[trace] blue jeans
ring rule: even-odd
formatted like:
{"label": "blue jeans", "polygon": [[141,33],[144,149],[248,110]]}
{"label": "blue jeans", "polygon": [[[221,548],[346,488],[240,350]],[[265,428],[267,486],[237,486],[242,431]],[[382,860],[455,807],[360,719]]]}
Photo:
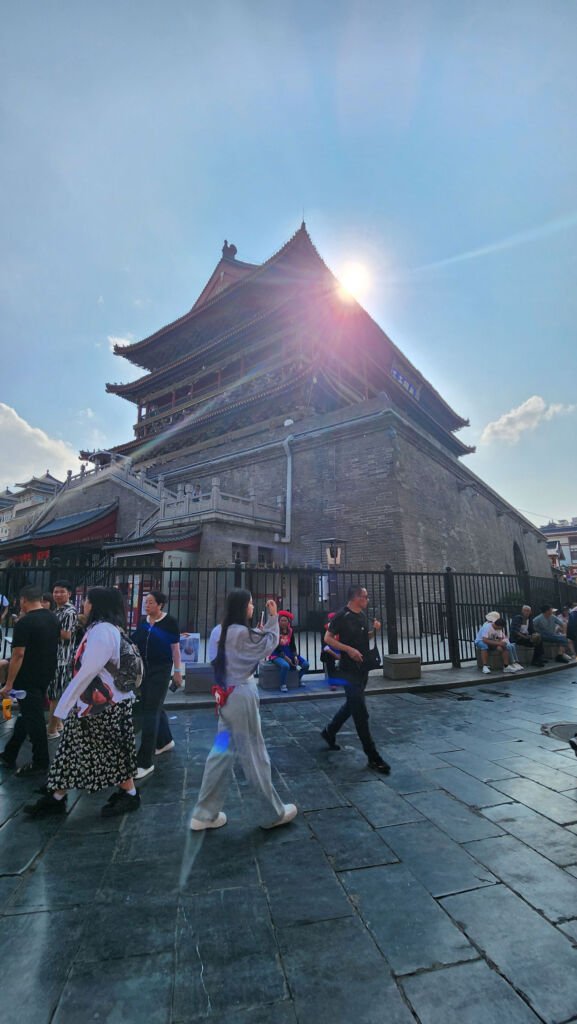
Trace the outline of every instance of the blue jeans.
{"label": "blue jeans", "polygon": [[[510,663],[517,662],[518,660],[515,645],[507,641],[506,648],[510,658]],[[498,650],[497,648],[491,647],[486,643],[481,640],[476,642],[475,646],[482,651]]]}
{"label": "blue jeans", "polygon": [[569,640],[565,635],[561,634],[545,633],[540,633],[541,637],[543,641],[552,644],[557,644],[565,647],[569,647]]}
{"label": "blue jeans", "polygon": [[[270,658],[278,668],[280,673],[280,684],[281,688],[287,685],[287,677],[290,670],[295,667],[291,661],[281,655]],[[299,670],[299,683],[303,676],[309,669],[309,664],[306,659],[299,655],[297,658]]]}

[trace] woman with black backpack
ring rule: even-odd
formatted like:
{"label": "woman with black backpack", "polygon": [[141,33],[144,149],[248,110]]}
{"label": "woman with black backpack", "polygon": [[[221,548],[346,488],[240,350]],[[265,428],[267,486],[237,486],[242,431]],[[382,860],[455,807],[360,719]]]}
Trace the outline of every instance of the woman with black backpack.
{"label": "woman with black backpack", "polygon": [[[23,808],[28,815],[35,818],[67,813],[67,790],[78,789],[93,792],[113,786],[118,787],[100,813],[106,817],[128,813],[138,809],[141,802],[134,783],[137,765],[132,715],[134,693],[130,688],[130,647],[121,660],[121,641],[126,648],[127,642],[121,634],[125,627],[125,615],[121,593],[113,588],[95,587],[88,591],[84,606],[87,623],[86,633],[76,653],[74,674],[54,710],[54,718],[64,720],[64,729],[56,755],[49,771],[45,795],[34,804]],[[135,655],[135,686],[139,683]]]}

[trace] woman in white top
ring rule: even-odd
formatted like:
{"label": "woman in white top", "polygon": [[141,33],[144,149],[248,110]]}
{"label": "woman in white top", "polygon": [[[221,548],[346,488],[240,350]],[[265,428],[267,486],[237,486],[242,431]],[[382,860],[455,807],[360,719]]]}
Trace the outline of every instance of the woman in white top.
{"label": "woman in white top", "polygon": [[40,817],[66,813],[67,790],[80,789],[93,792],[112,786],[118,787],[101,811],[103,816],[119,815],[138,809],[141,803],[134,784],[136,769],[136,752],[132,719],[133,692],[119,690],[108,667],[110,663],[118,667],[120,660],[120,631],[125,625],[124,608],[120,592],[113,588],[96,587],[89,591],[84,604],[84,612],[87,618],[87,630],[75,656],[75,673],[63,693],[54,711],[54,718],[64,720],[64,731],[54,760],[49,771],[45,795],[35,804],[23,808],[31,817]]}
{"label": "woman in white top", "polygon": [[272,783],[270,761],[261,730],[258,690],[253,675],[256,665],[279,644],[279,629],[276,603],[272,600],[267,601],[268,620],[264,628],[257,630],[248,627],[255,610],[250,591],[238,589],[229,593],[224,617],[220,630],[213,630],[209,652],[213,657],[216,682],[221,689],[218,705],[218,733],[206,763],[200,792],[190,824],[191,829],[197,831],[225,826],[227,819],[222,809],[232,772],[235,753],[239,758],[246,778],[256,791],[261,805],[261,827],[270,828],[286,824],[297,815],[295,804],[283,804]]}

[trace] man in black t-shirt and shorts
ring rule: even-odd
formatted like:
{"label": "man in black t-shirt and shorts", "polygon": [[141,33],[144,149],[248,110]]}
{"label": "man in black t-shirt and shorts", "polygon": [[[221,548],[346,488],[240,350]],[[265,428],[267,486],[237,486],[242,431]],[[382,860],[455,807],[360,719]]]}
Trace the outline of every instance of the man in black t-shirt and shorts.
{"label": "man in black t-shirt and shorts", "polygon": [[379,754],[369,729],[369,716],[364,692],[368,681],[368,669],[363,665],[369,651],[369,640],[382,626],[377,619],[373,619],[373,630],[369,632],[366,610],[369,601],[367,589],[357,584],[349,587],[347,605],[333,617],[325,634],[325,642],[340,652],[340,674],[345,688],[346,700],[327,727],[321,731],[321,736],[332,750],[340,749],[335,740],[338,732],[351,715],[370,767],[384,775],[390,773],[390,767]]}
{"label": "man in black t-shirt and shorts", "polygon": [[12,736],[0,754],[0,762],[7,767],[14,768],[20,748],[28,735],[32,745],[33,761],[19,769],[17,774],[29,776],[42,775],[47,771],[49,764],[48,744],[44,712],[44,704],[47,688],[56,671],[58,642],[60,635],[60,625],[55,615],[42,607],[42,589],[31,585],[20,590],[20,607],[23,614],[14,627],[12,642],[12,651],[6,684],[0,691],[0,699],[8,696],[12,688],[26,690],[26,697],[19,701],[20,713],[15,723]]}

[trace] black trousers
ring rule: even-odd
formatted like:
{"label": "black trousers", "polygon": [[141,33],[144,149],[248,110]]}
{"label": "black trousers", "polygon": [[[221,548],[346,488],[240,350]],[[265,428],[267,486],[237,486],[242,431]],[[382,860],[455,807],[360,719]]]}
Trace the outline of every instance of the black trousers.
{"label": "black trousers", "polygon": [[521,646],[534,648],[533,663],[539,662],[544,660],[544,648],[543,641],[540,636],[535,645],[529,637],[518,634],[512,642]]}
{"label": "black trousers", "polygon": [[366,705],[365,690],[368,679],[368,672],[361,672],[353,678],[351,674],[346,676],[341,672],[340,677],[345,689],[345,701],[327,727],[326,731],[330,738],[334,741],[338,732],[348,719],[352,717],[364,751],[369,760],[379,755],[369,728],[369,713]]}
{"label": "black trousers", "polygon": [[160,748],[171,742],[172,738],[167,716],[162,706],[166,696],[171,676],[172,663],[157,665],[150,665],[146,667],[141,687],[142,730],[140,747],[137,758],[138,767],[148,768],[153,764],[155,748]]}
{"label": "black trousers", "polygon": [[28,736],[32,745],[33,763],[37,768],[47,769],[49,765],[49,753],[44,710],[45,690],[28,688],[26,697],[19,701],[20,713],[16,719],[12,736],[4,748],[4,753],[11,762],[15,763],[22,745]]}

